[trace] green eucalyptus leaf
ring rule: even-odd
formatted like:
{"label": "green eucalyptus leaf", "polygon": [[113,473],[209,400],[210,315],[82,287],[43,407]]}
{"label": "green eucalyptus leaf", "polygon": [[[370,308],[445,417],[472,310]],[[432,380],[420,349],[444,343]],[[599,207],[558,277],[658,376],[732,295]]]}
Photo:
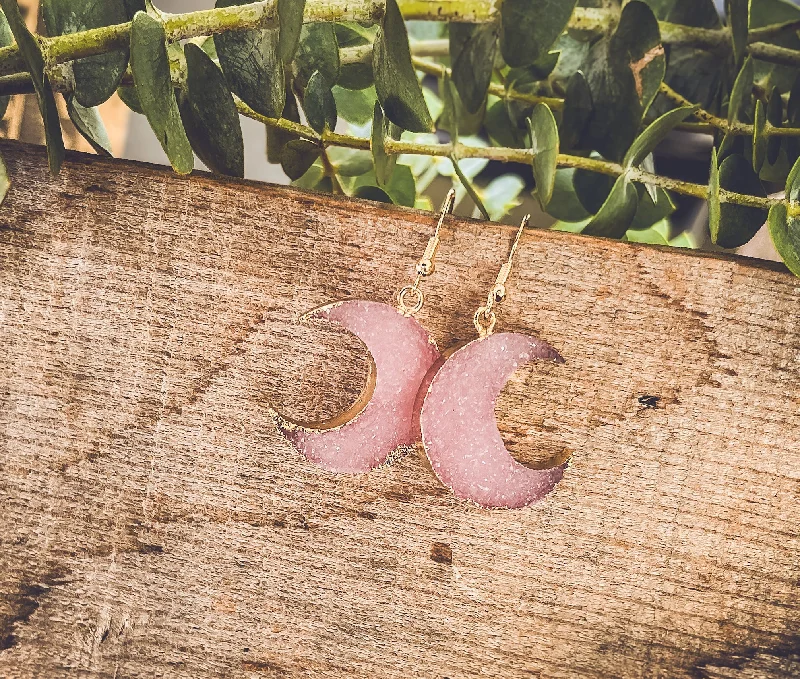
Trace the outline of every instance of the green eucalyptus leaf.
{"label": "green eucalyptus leaf", "polygon": [[636,214],[628,229],[638,231],[650,228],[673,213],[676,208],[668,192],[661,187],[657,187],[655,193],[655,201],[645,188],[641,186],[638,190],[639,199]]}
{"label": "green eucalyptus leaf", "polygon": [[546,104],[538,104],[534,109],[530,122],[531,147],[533,151],[533,172],[536,185],[536,194],[544,210],[552,198],[558,161],[559,143],[558,128],[552,112]]}
{"label": "green eucalyptus leaf", "polygon": [[578,145],[585,129],[591,117],[593,109],[592,94],[583,72],[577,71],[569,78],[566,89],[565,103],[561,126],[561,141],[563,147],[569,149]]}
{"label": "green eucalyptus leaf", "polygon": [[44,68],[44,59],[40,43],[29,31],[21,14],[16,0],[0,0],[0,5],[6,17],[8,24],[30,73],[44,125],[49,167],[51,174],[55,176],[59,171],[65,155],[64,144],[55,99]]}
{"label": "green eucalyptus leaf", "polygon": [[711,161],[707,199],[708,203],[709,219],[709,225],[712,241],[716,240],[719,231],[721,218],[720,184],[719,161],[716,148],[712,146]]}
{"label": "green eucalyptus leaf", "polygon": [[[800,127],[800,74],[795,79],[792,85],[789,96],[787,108],[787,126],[792,127]],[[791,135],[784,140],[788,164],[792,167],[800,156],[800,138]]]}
{"label": "green eucalyptus leaf", "polygon": [[[338,85],[349,90],[362,90],[366,88],[374,89],[374,77],[371,57],[368,61],[348,63],[341,65]],[[370,57],[370,52],[366,54]]]}
{"label": "green eucalyptus leaf", "polygon": [[[0,48],[11,46],[14,42],[14,37],[9,25],[3,12],[0,10]],[[0,96],[0,120],[4,117],[10,100],[10,96]],[[2,190],[4,197],[6,189],[2,189],[2,185],[5,180],[0,177],[0,190]],[[4,171],[4,165],[0,170]],[[3,198],[0,198],[1,203]]]}
{"label": "green eucalyptus leaf", "polygon": [[[264,116],[276,118],[280,117],[285,101],[284,65],[279,53],[280,31],[275,28],[238,31],[226,31],[215,36],[214,41],[221,68],[232,91],[254,110]],[[248,4],[251,0],[217,0],[215,6],[219,8]]]}
{"label": "green eucalyptus leaf", "polygon": [[718,29],[722,27],[722,23],[715,5],[714,0],[645,0],[650,5],[659,20],[685,25],[713,29]]}
{"label": "green eucalyptus leaf", "polygon": [[497,145],[506,147],[519,148],[524,148],[526,145],[527,129],[519,128],[516,122],[510,119],[506,105],[502,100],[498,100],[489,107],[486,113],[485,122],[486,130],[489,136]]}
{"label": "green eucalyptus leaf", "polygon": [[337,175],[344,177],[357,177],[369,173],[373,173],[373,162],[372,157],[369,151],[332,146],[328,148],[327,152],[329,159],[335,170]]}
{"label": "green eucalyptus leaf", "polygon": [[[689,100],[705,109],[711,109],[716,101],[723,79],[719,53],[713,49],[709,51],[689,46],[679,45],[671,45],[668,66],[665,77],[666,82]],[[714,29],[723,27],[713,0],[647,0],[659,20],[689,26]]]}
{"label": "green eucalyptus leaf", "polygon": [[724,248],[736,248],[748,242],[767,220],[767,210],[721,201],[720,190],[724,190],[747,195],[766,197],[766,192],[752,166],[745,157],[737,154],[728,156],[720,165],[718,171],[713,170],[717,155],[712,153],[712,180],[709,191],[709,224],[712,242]]}
{"label": "green eucalyptus leaf", "polygon": [[452,22],[449,26],[449,49],[452,65],[452,79],[466,110],[470,113],[477,113],[484,103],[491,80],[497,48],[497,30],[494,24],[483,24]]}
{"label": "green eucalyptus leaf", "polygon": [[[783,102],[780,90],[774,86],[769,100],[766,117],[769,124],[774,128],[780,128],[783,124]],[[775,135],[770,135],[768,139],[766,155],[767,161],[770,165],[774,165],[777,161],[780,154],[782,143],[782,137]]]}
{"label": "green eucalyptus leaf", "polygon": [[325,176],[325,171],[321,162],[315,162],[306,172],[305,174],[296,180],[292,181],[292,185],[309,190],[316,190],[331,193],[332,185],[330,178]]}
{"label": "green eucalyptus leaf", "polygon": [[500,220],[516,207],[520,205],[519,195],[525,187],[525,183],[519,175],[513,174],[505,174],[493,179],[481,193],[485,205],[491,220],[496,221]]}
{"label": "green eucalyptus leaf", "polygon": [[640,165],[644,160],[678,124],[683,122],[696,111],[696,107],[687,106],[674,109],[662,115],[645,128],[643,132],[633,141],[624,158],[623,165],[628,168]]}
{"label": "green eucalyptus leaf", "polygon": [[656,95],[664,76],[666,64],[658,23],[649,7],[638,0],[634,0],[625,5],[614,34],[597,42],[591,49],[585,74],[593,105],[593,112],[583,132],[582,145],[600,152],[604,157],[617,161],[622,158],[634,139],[643,117]]}
{"label": "green eucalyptus leaf", "polygon": [[616,180],[606,200],[600,209],[583,229],[582,233],[586,235],[614,238],[622,238],[634,220],[638,205],[638,192],[632,181],[628,178],[627,174],[622,174]]}
{"label": "green eucalyptus leaf", "polygon": [[11,183],[6,165],[1,155],[0,156],[0,204],[3,203],[9,190]]}
{"label": "green eucalyptus leaf", "polygon": [[70,118],[78,131],[99,155],[108,157],[112,156],[110,141],[104,124],[96,107],[83,107],[74,95],[66,96],[67,111]]}
{"label": "green eucalyptus leaf", "polygon": [[371,121],[377,97],[374,86],[356,90],[348,89],[335,85],[332,90],[336,105],[338,115],[346,121],[362,127]]}
{"label": "green eucalyptus leaf", "polygon": [[382,189],[373,185],[364,185],[357,188],[353,197],[385,203],[392,204],[393,202],[390,196]]}
{"label": "green eucalyptus leaf", "polygon": [[287,142],[284,147],[281,154],[281,164],[284,171],[290,179],[295,180],[303,176],[320,156],[322,152],[322,148],[318,145],[310,141],[303,139],[294,139]]}
{"label": "green eucalyptus leaf", "polygon": [[576,192],[573,181],[575,173],[575,168],[563,168],[556,171],[555,176],[553,194],[547,206],[547,213],[557,219],[566,222],[575,223],[590,219],[591,213],[585,209]]}
{"label": "green eucalyptus leaf", "polygon": [[553,81],[565,85],[569,78],[582,67],[588,55],[591,45],[588,40],[581,40],[567,32],[559,37],[553,48],[553,52],[558,54],[558,60],[550,76]]}
{"label": "green eucalyptus leaf", "polygon": [[433,131],[433,122],[412,64],[410,51],[405,23],[395,0],[386,0],[385,12],[373,48],[373,67],[377,95],[386,117],[403,129],[415,132],[426,132]]}
{"label": "green eucalyptus leaf", "polygon": [[[268,126],[266,130],[266,136],[267,158],[269,163],[280,163],[283,150],[287,143],[292,140],[299,139],[296,134],[276,127]],[[291,80],[287,77],[285,87],[285,103],[281,118],[300,124],[300,117],[299,110],[296,98],[292,90]]]}
{"label": "green eucalyptus leaf", "polygon": [[772,206],[768,214],[768,226],[772,242],[786,265],[795,276],[800,276],[800,216],[796,215],[790,216],[790,206],[782,202]]}
{"label": "green eucalyptus leaf", "polygon": [[304,87],[315,71],[319,71],[329,83],[334,84],[339,80],[341,66],[340,61],[339,47],[336,36],[336,29],[333,23],[322,22],[316,22],[302,26],[300,45],[296,58],[296,63],[300,82]]}
{"label": "green eucalyptus leaf", "polygon": [[751,6],[751,0],[725,0],[726,14],[730,28],[735,64],[740,64],[746,53]]}
{"label": "green eucalyptus leaf", "polygon": [[757,100],[756,104],[753,127],[752,151],[753,168],[757,174],[763,165],[766,158],[768,139],[766,132],[766,114],[764,106],[761,100]]}
{"label": "green eucalyptus leaf", "polygon": [[800,202],[800,161],[794,164],[787,177],[785,188],[785,197],[789,204],[793,209],[797,207],[797,203]]}
{"label": "green eucalyptus leaf", "polygon": [[561,54],[557,51],[549,52],[533,63],[525,67],[511,68],[506,76],[507,89],[509,89],[509,84],[516,88],[518,84],[527,82],[536,83],[547,80],[555,69],[559,61]]}
{"label": "green eucalyptus leaf", "polygon": [[450,132],[451,143],[457,144],[459,135],[459,113],[456,102],[459,97],[457,90],[446,72],[439,84],[439,90],[443,104],[443,110],[438,121],[438,128]]}
{"label": "green eucalyptus leaf", "polygon": [[277,5],[279,24],[279,31],[277,51],[279,57],[285,65],[289,65],[294,59],[300,40],[303,23],[303,17],[306,0],[278,0]]}
{"label": "green eucalyptus leaf", "polygon": [[508,65],[513,67],[530,65],[546,54],[566,28],[577,2],[573,0],[504,0],[500,8],[501,18],[500,44],[503,57]]}
{"label": "green eucalyptus leaf", "polygon": [[116,92],[125,105],[134,112],[140,114],[144,114],[136,90],[135,86],[120,86]]}
{"label": "green eucalyptus leaf", "polygon": [[386,193],[393,204],[409,207],[414,207],[416,200],[416,182],[411,168],[407,165],[397,164],[393,171],[389,181],[382,185],[378,185],[375,175],[371,169],[357,177],[351,182],[348,192],[352,195],[356,195],[359,189],[365,186],[376,186]]}
{"label": "green eucalyptus leaf", "polygon": [[[761,28],[766,26],[797,21],[800,17],[800,8],[791,0],[752,0],[750,20],[750,30]],[[774,86],[779,86],[783,92],[789,90],[797,75],[797,65],[776,64],[758,59],[755,63],[755,80],[767,90]],[[768,43],[781,47],[793,50],[800,50],[800,39],[795,31],[791,32],[785,31],[780,35],[769,39]]]}
{"label": "green eucalyptus leaf", "polygon": [[401,130],[385,117],[379,103],[375,102],[371,138],[371,149],[378,186],[383,186],[389,181],[398,157],[394,154],[386,154],[384,144],[386,138],[399,139]]}
{"label": "green eucalyptus leaf", "polygon": [[[102,27],[125,23],[129,18],[123,0],[104,0],[100,2],[92,0],[42,0],[42,12],[49,34],[53,36],[69,34]],[[78,59],[72,62],[75,82],[74,97],[82,107],[92,107],[101,104],[114,94],[127,68],[129,55],[127,50],[120,50]]]}
{"label": "green eucalyptus leaf", "polygon": [[[576,169],[573,175],[573,186],[577,196],[584,208],[591,214],[597,213],[606,201],[617,179],[611,176],[584,169]],[[596,153],[592,156],[600,158]]]}
{"label": "green eucalyptus leaf", "polygon": [[316,70],[310,78],[306,87],[303,99],[303,105],[307,120],[310,126],[318,132],[335,129],[337,118],[337,109],[335,100],[325,76]]}
{"label": "green eucalyptus leaf", "polygon": [[[371,52],[365,52],[365,60],[351,63],[341,63],[338,84],[345,89],[358,90],[374,86]],[[369,44],[374,37],[370,30],[366,29],[358,24],[350,23],[336,23],[334,27],[336,39],[340,48],[353,47]]]}
{"label": "green eucalyptus leaf", "polygon": [[384,188],[391,198],[394,204],[410,207],[414,207],[416,199],[416,183],[412,171],[410,167],[402,164],[397,164],[388,183]]}
{"label": "green eucalyptus leaf", "polygon": [[131,68],[138,98],[142,109],[150,125],[176,172],[186,175],[192,171],[194,163],[192,149],[182,123],[172,84],[164,28],[160,21],[143,12],[138,12],[133,19],[131,30]]}
{"label": "green eucalyptus leaf", "polygon": [[736,77],[730,96],[728,108],[728,122],[733,123],[739,121],[743,121],[749,118],[751,106],[751,98],[754,73],[753,61],[749,56],[744,62]]}
{"label": "green eucalyptus leaf", "polygon": [[206,53],[196,45],[189,43],[185,48],[187,71],[186,90],[182,98],[181,112],[186,132],[196,153],[209,169],[217,173],[240,178],[244,176],[244,145],[239,117],[234,100],[221,71]]}

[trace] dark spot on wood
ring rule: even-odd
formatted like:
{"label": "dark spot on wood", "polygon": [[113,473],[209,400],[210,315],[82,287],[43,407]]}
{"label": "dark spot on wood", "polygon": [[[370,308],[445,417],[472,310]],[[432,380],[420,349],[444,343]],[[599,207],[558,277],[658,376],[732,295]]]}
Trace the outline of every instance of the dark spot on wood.
{"label": "dark spot on wood", "polygon": [[449,544],[438,542],[434,542],[431,546],[430,553],[430,557],[434,562],[447,565],[452,565],[452,550]]}
{"label": "dark spot on wood", "polygon": [[300,516],[298,520],[299,527],[304,530],[310,530],[310,525],[308,522],[307,518],[304,516]]}
{"label": "dark spot on wood", "polygon": [[710,371],[703,371],[700,375],[696,382],[696,386],[700,386],[707,385],[713,388],[719,388],[723,385],[717,380],[712,379]]}
{"label": "dark spot on wood", "polygon": [[26,624],[39,607],[42,599],[54,585],[62,584],[69,572],[61,567],[56,567],[47,572],[36,582],[29,581],[24,579],[19,582],[16,592],[7,597],[6,601],[12,612],[8,615],[0,618],[0,651],[12,648],[17,642],[15,631],[18,625]]}
{"label": "dark spot on wood", "polygon": [[243,660],[241,664],[242,669],[246,671],[265,673],[270,673],[279,676],[283,676],[287,674],[287,670],[281,666],[275,663],[267,661]]}
{"label": "dark spot on wood", "polygon": [[359,510],[358,515],[360,518],[364,518],[371,521],[376,519],[376,514],[372,512],[364,510],[365,511],[360,511]]}
{"label": "dark spot on wood", "polygon": [[273,527],[282,529],[287,527],[286,526],[286,522],[284,520],[280,519],[274,519],[272,523]]}
{"label": "dark spot on wood", "polygon": [[749,676],[766,676],[765,671],[770,668],[774,669],[776,664],[770,661],[779,660],[779,665],[787,670],[785,676],[796,676],[792,669],[800,670],[800,635],[792,635],[772,646],[748,646],[728,648],[715,655],[702,656],[694,662],[689,671],[689,676],[693,679],[707,679],[722,675],[714,670],[721,668],[739,671],[750,668]]}
{"label": "dark spot on wood", "polygon": [[637,398],[639,404],[648,409],[656,409],[658,405],[661,400],[661,397],[654,395],[642,395]]}
{"label": "dark spot on wood", "polygon": [[98,184],[91,184],[85,187],[85,191],[89,193],[102,193],[109,194],[113,193],[111,190],[105,187]]}
{"label": "dark spot on wood", "polygon": [[142,554],[162,554],[164,550],[163,551],[163,546],[160,545],[143,543],[139,542],[137,546],[137,551]]}
{"label": "dark spot on wood", "polygon": [[709,358],[712,359],[724,360],[728,360],[732,359],[732,356],[723,353],[716,349],[709,352]]}
{"label": "dark spot on wood", "polygon": [[100,643],[101,643],[105,642],[109,635],[110,631],[110,627],[106,627],[102,634],[100,639]]}
{"label": "dark spot on wood", "polygon": [[244,647],[242,651],[246,653],[250,651],[249,647]]}
{"label": "dark spot on wood", "polygon": [[395,500],[401,502],[407,503],[411,501],[411,497],[410,494],[401,491],[389,490],[384,495],[385,498],[389,500]]}

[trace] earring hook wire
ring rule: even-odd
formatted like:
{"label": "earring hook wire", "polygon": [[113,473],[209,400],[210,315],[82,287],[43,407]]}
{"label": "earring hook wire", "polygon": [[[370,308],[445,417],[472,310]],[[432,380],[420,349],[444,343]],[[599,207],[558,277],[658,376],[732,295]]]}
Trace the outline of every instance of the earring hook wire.
{"label": "earring hook wire", "polygon": [[493,286],[488,294],[486,304],[476,311],[473,319],[476,330],[481,338],[487,337],[493,333],[497,319],[493,306],[503,301],[506,296],[506,284],[512,269],[514,258],[524,230],[529,222],[530,214],[525,214],[517,231],[507,260],[501,267]]}
{"label": "earring hook wire", "polygon": [[[429,240],[422,257],[415,266],[416,276],[413,284],[404,286],[398,293],[398,309],[403,315],[412,316],[422,309],[424,302],[424,296],[420,286],[422,279],[431,275],[435,270],[435,261],[440,239],[440,230],[446,216],[452,214],[455,203],[456,191],[451,188],[444,199],[434,233]],[[406,300],[410,294],[413,298],[413,305]]]}

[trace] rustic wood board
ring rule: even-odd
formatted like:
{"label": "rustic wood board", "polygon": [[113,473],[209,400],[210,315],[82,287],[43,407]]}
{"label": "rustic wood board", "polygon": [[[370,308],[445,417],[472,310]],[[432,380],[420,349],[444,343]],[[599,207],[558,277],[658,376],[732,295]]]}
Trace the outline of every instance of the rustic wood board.
{"label": "rustic wood board", "polygon": [[[392,677],[745,677],[800,676],[800,282],[779,266],[540,231],[525,234],[498,327],[540,335],[559,349],[568,363],[519,371],[497,402],[498,419],[513,451],[552,459],[572,453],[566,477],[542,504],[520,511],[484,511],[452,499],[413,453],[391,466],[358,477],[330,475],[309,465],[275,434],[266,409],[272,401],[297,414],[330,413],[358,393],[366,366],[363,347],[345,334],[297,325],[298,314],[324,302],[353,297],[392,302],[431,233],[431,215],[266,185],[215,180],[203,174],[183,180],[160,168],[71,154],[58,180],[48,178],[42,149],[7,142],[0,145],[15,183],[0,214],[0,673],[5,677],[387,676]],[[513,228],[454,218],[445,224],[437,274],[424,284],[429,302],[420,317],[441,346],[472,338],[471,320],[510,245]]]}

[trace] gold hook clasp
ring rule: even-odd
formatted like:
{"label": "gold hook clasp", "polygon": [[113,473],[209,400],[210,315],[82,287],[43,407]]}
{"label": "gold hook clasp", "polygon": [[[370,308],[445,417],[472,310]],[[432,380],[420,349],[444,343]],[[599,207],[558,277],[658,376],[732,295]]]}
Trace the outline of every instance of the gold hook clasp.
{"label": "gold hook clasp", "polygon": [[526,214],[523,218],[518,230],[507,261],[501,267],[494,284],[487,297],[486,305],[479,308],[476,312],[473,319],[476,330],[481,338],[487,337],[493,333],[497,319],[493,309],[494,305],[503,301],[507,295],[505,286],[511,272],[514,257],[524,230],[530,218],[530,214]]}
{"label": "gold hook clasp", "polygon": [[[455,190],[451,188],[448,192],[442,205],[434,234],[429,240],[422,257],[415,266],[416,278],[413,284],[404,286],[398,293],[398,308],[401,313],[407,316],[413,315],[420,311],[424,303],[424,296],[419,286],[423,277],[431,275],[435,269],[435,257],[439,246],[440,230],[446,215],[453,212],[456,194]],[[410,294],[412,299],[408,300]]]}

